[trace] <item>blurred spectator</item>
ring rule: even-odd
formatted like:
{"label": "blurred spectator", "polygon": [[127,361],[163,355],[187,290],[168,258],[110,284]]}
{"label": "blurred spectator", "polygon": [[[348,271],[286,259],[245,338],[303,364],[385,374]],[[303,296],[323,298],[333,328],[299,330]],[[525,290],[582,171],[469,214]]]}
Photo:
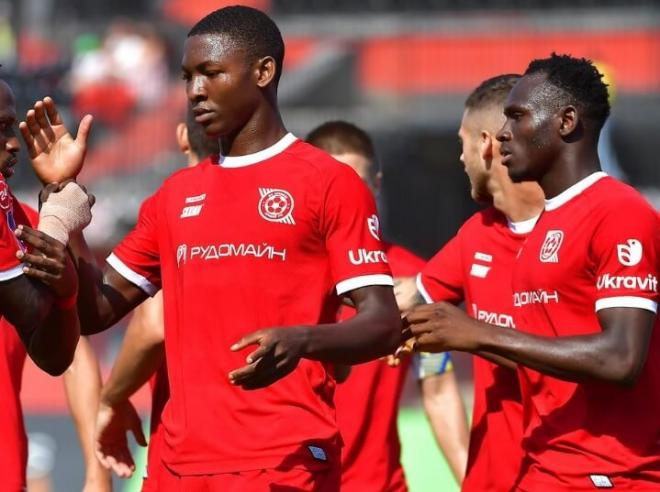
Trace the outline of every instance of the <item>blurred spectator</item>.
{"label": "blurred spectator", "polygon": [[100,40],[93,35],[87,34],[78,38],[74,44],[75,52],[72,65],[71,80],[75,114],[80,116],[86,113],[93,113],[100,122],[115,126],[123,124],[134,109],[151,107],[161,100],[166,90],[168,80],[165,45],[161,38],[148,26],[124,20],[117,20],[111,24],[104,39]]}
{"label": "blurred spectator", "polygon": [[43,433],[36,432],[28,434],[28,456],[27,479],[27,492],[50,492],[53,490],[52,485],[51,474],[55,464],[56,442],[50,435]]}

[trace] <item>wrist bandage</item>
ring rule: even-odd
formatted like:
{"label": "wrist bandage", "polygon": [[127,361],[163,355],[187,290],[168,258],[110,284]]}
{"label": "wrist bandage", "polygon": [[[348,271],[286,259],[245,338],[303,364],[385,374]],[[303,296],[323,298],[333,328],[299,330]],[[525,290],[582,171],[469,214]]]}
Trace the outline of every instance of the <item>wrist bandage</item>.
{"label": "wrist bandage", "polygon": [[81,231],[91,222],[91,211],[88,196],[76,182],[69,182],[61,191],[50,194],[40,209],[38,229],[66,245],[71,233]]}

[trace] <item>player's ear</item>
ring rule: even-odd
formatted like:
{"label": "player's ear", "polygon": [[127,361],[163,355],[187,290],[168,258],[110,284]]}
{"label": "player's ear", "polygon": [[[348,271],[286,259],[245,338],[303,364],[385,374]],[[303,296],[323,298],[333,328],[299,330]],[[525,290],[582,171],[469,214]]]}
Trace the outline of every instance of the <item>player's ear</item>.
{"label": "player's ear", "polygon": [[188,134],[187,127],[185,123],[179,123],[176,128],[176,133],[177,143],[182,153],[188,154],[190,150],[190,146],[188,138]]}
{"label": "player's ear", "polygon": [[489,170],[491,166],[493,157],[493,136],[490,132],[483,130],[480,134],[479,145],[479,149],[480,157],[485,166],[486,169]]}
{"label": "player's ear", "polygon": [[277,65],[273,57],[268,56],[258,60],[256,66],[255,72],[257,80],[257,85],[262,88],[265,88],[274,81],[278,70]]}
{"label": "player's ear", "polygon": [[559,132],[562,137],[566,137],[570,135],[577,129],[579,120],[579,114],[577,108],[574,106],[570,105],[561,109],[559,115],[560,119]]}

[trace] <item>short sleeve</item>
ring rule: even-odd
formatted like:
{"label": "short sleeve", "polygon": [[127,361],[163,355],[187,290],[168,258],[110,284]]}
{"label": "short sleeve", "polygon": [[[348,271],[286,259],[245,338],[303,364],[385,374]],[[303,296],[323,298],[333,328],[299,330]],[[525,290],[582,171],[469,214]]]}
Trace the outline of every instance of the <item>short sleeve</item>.
{"label": "short sleeve", "polygon": [[320,225],[329,257],[332,274],[338,296],[361,287],[376,285],[392,286],[393,282],[386,254],[381,240],[380,223],[373,196],[364,183],[350,167],[342,164],[326,185],[325,197]]}
{"label": "short sleeve", "polygon": [[609,209],[596,230],[590,245],[596,276],[596,295],[595,310],[618,307],[633,307],[657,312],[658,290],[658,250],[660,242],[660,232],[657,213],[640,198],[617,204]]}
{"label": "short sleeve", "polygon": [[126,279],[143,290],[148,295],[153,296],[161,287],[160,256],[158,244],[158,215],[161,192],[158,192],[146,200],[141,206],[136,226],[121,242],[107,259],[107,263]]}
{"label": "short sleeve", "polygon": [[462,265],[460,231],[437,253],[431,258],[417,277],[417,289],[428,303],[444,301],[458,303],[463,300],[464,275]]}
{"label": "short sleeve", "polygon": [[16,254],[22,247],[20,242],[14,233],[17,225],[14,209],[14,206],[20,207],[13,197],[4,179],[0,177],[0,281],[6,281],[22,275],[23,264],[17,259]]}

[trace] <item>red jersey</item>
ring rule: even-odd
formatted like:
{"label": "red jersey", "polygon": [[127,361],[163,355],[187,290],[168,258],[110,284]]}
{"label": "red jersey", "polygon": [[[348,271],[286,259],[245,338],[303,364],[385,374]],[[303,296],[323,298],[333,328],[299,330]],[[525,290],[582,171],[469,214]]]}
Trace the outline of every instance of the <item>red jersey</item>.
{"label": "red jersey", "polygon": [[[545,210],[523,248],[513,274],[515,318],[520,330],[546,337],[565,337],[599,333],[602,329],[596,313],[602,309],[624,307],[656,311],[659,228],[657,213],[634,189],[598,171],[546,202]],[[651,339],[646,363],[635,386],[629,389],[598,381],[577,383],[560,380],[521,366],[519,370],[526,412],[525,455],[519,489],[527,491],[568,491],[610,488],[629,490],[660,490],[660,339],[656,329]]]}
{"label": "red jersey", "polygon": [[147,465],[147,476],[142,488],[142,492],[153,491],[158,491],[158,486],[157,479],[162,459],[162,445],[164,429],[161,420],[162,413],[166,403],[169,398],[169,385],[167,375],[167,365],[165,359],[156,373],[149,379],[149,384],[152,394],[152,400],[150,424],[150,434],[148,446]]}
{"label": "red jersey", "polygon": [[353,170],[289,134],[273,146],[252,155],[207,160],[194,167],[177,172],[142,206],[137,225],[108,259],[110,266],[150,294],[163,286],[166,353],[171,394],[162,416],[164,430],[163,461],[179,475],[207,474],[282,467],[324,468],[338,465],[340,442],[333,403],[334,379],[324,364],[304,358],[292,373],[267,388],[248,392],[229,383],[228,372],[245,365],[245,357],[254,347],[235,354],[228,349],[243,336],[262,328],[333,323],[343,294],[368,285],[393,285],[381,241],[373,196]]}
{"label": "red jersey", "polygon": [[[338,385],[335,394],[335,402],[337,414],[337,423],[344,442],[342,450],[342,470],[341,491],[346,492],[361,492],[365,491],[398,492],[407,490],[404,472],[400,462],[400,444],[397,428],[397,420],[400,396],[411,359],[406,358],[404,363],[394,369],[381,359],[353,366],[349,378],[343,383]],[[385,251],[394,276],[412,276],[417,274],[424,265],[424,261],[406,249],[399,246],[386,244]],[[341,314],[341,319],[347,319],[355,315],[355,309],[344,308]]]}
{"label": "red jersey", "polygon": [[[518,252],[537,218],[518,223],[508,223],[507,218],[495,208],[491,207],[475,214],[462,226],[458,232],[429,262],[418,277],[418,290],[428,303],[446,301],[457,304],[464,301],[469,315],[484,322],[515,329],[511,290],[511,271]],[[474,396],[472,424],[466,474],[462,487],[462,491],[510,491],[518,475],[522,456],[521,444],[523,428],[521,395],[516,372],[475,356],[473,360]]]}
{"label": "red jersey", "polygon": [[[19,398],[24,364],[27,353],[14,327],[4,318],[0,318],[0,382],[0,436],[0,477],[2,477],[2,490],[17,492],[24,490],[27,459],[27,437],[25,431],[22,412]],[[0,281],[10,280],[22,274],[22,263],[14,256],[21,246],[13,232],[17,225],[32,225],[38,223],[38,213],[27,206],[18,202],[12,195],[4,179],[0,176],[0,250]]]}

